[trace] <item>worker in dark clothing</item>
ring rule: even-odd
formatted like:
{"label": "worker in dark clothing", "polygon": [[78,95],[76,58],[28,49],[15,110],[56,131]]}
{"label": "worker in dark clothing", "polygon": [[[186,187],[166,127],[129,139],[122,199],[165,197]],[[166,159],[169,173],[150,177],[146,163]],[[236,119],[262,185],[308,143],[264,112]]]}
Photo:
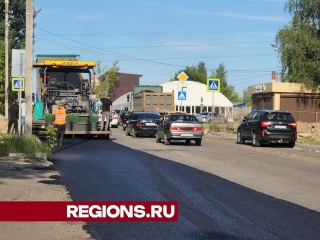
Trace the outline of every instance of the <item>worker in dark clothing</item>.
{"label": "worker in dark clothing", "polygon": [[[9,116],[8,127],[7,134],[14,133],[14,134],[18,134],[18,127],[19,111],[19,107],[17,101],[14,101],[12,105],[9,109]],[[11,132],[11,130],[13,124],[13,128]]]}
{"label": "worker in dark clothing", "polygon": [[109,95],[105,98],[101,98],[100,100],[102,104],[102,122],[101,126],[103,126],[102,131],[105,131],[106,128],[105,128],[107,125],[107,131],[109,128],[109,123],[112,111],[112,105],[111,96]]}

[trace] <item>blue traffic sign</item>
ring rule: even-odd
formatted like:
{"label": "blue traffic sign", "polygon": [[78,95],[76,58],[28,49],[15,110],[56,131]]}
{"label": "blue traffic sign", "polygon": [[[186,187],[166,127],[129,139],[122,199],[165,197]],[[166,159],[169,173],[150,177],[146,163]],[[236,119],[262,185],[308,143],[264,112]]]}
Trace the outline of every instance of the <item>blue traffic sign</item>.
{"label": "blue traffic sign", "polygon": [[220,79],[207,79],[207,91],[210,92],[220,92]]}
{"label": "blue traffic sign", "polygon": [[179,91],[178,94],[178,100],[186,100],[186,92],[184,91]]}
{"label": "blue traffic sign", "polygon": [[24,79],[16,78],[12,77],[12,91],[24,91]]}

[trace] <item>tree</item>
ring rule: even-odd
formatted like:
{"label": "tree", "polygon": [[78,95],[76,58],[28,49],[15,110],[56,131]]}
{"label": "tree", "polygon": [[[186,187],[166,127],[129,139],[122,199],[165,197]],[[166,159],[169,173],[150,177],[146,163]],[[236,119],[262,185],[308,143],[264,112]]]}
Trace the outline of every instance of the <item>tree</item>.
{"label": "tree", "polygon": [[[9,59],[11,59],[11,49],[17,49],[24,48],[25,44],[25,22],[26,17],[25,14],[25,10],[26,0],[10,0],[9,9],[9,19],[10,25],[8,46],[9,44]],[[0,5],[0,34],[1,38],[0,43],[0,113],[4,115],[5,87],[5,46],[3,41],[5,34],[5,2],[1,0]],[[9,101],[17,95],[11,93],[9,87]],[[9,72],[11,68],[9,65]]]}
{"label": "tree", "polygon": [[207,70],[204,62],[200,61],[197,67],[193,66],[189,67],[188,65],[184,70],[181,70],[177,73],[175,75],[171,80],[172,81],[176,81],[178,80],[177,76],[182,72],[185,72],[189,78],[188,78],[189,80],[198,82],[206,84],[207,74]]}
{"label": "tree", "polygon": [[242,100],[247,103],[246,104],[247,107],[252,106],[252,100],[251,95],[249,95],[247,90],[245,90],[244,89],[243,94]]}
{"label": "tree", "polygon": [[[9,40],[11,48],[23,48],[25,44],[25,27],[26,17],[25,13],[26,1],[24,0],[10,0],[9,9],[9,21],[10,23]],[[4,36],[5,34],[5,25],[4,21],[5,17],[5,5],[4,1],[1,1],[0,6],[0,36]]]}
{"label": "tree", "polygon": [[206,78],[204,79],[207,79],[207,70],[204,62],[202,61],[201,60],[198,64],[197,69],[198,73]]}
{"label": "tree", "polygon": [[220,64],[216,70],[214,71],[212,71],[210,78],[216,78],[220,79],[220,89],[221,93],[225,95],[230,101],[236,102],[241,101],[241,99],[238,94],[235,90],[234,86],[232,86],[228,85],[227,80],[228,74],[227,76],[227,71],[223,63],[220,63]]}
{"label": "tree", "polygon": [[[98,98],[107,97],[105,96],[112,92],[113,87],[116,86],[118,79],[118,77],[119,67],[117,66],[118,62],[116,62],[118,61],[114,62],[111,68],[107,71],[101,75],[99,77],[100,83],[96,88],[96,94]],[[101,71],[100,64],[98,64],[98,72]]]}
{"label": "tree", "polygon": [[289,0],[284,9],[292,15],[292,20],[290,24],[279,31],[276,37],[276,43],[279,50],[279,53],[282,66],[281,77],[283,81],[291,82],[304,83],[309,88],[316,89],[320,84],[320,0]]}

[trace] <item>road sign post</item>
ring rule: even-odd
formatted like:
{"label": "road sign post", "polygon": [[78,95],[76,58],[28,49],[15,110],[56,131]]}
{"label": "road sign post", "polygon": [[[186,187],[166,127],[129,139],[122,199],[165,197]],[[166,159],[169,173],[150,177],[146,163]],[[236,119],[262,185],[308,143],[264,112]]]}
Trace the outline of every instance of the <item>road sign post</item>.
{"label": "road sign post", "polygon": [[186,100],[186,91],[187,87],[185,85],[184,87],[184,82],[186,82],[188,78],[188,75],[183,71],[178,75],[177,76],[177,77],[179,80],[181,84],[181,89],[179,93],[178,91],[178,100],[180,100],[180,109],[178,110],[182,111],[183,101],[184,100]]}
{"label": "road sign post", "polygon": [[212,129],[213,127],[213,117],[215,112],[214,97],[214,93],[216,92],[220,92],[220,79],[216,78],[210,78],[208,79],[207,80],[207,92],[212,92],[212,119],[211,124],[212,122]]}
{"label": "road sign post", "polygon": [[23,62],[24,56],[24,54],[22,53],[20,53],[20,77],[19,94],[19,118],[18,127],[18,131],[20,135],[22,134],[21,129],[21,121],[22,111],[21,106],[22,90],[22,77],[24,66],[23,68],[24,64]]}

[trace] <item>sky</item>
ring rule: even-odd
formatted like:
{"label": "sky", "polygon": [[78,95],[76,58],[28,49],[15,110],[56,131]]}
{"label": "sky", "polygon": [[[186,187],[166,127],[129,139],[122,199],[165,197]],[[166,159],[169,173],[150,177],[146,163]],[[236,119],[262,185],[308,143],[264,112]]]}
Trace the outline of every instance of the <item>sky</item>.
{"label": "sky", "polygon": [[79,0],[34,0],[34,10],[41,10],[35,18],[34,41],[34,57],[39,54],[78,54],[83,61],[97,61],[104,70],[110,68],[114,62],[118,61],[120,72],[144,75],[140,80],[140,84],[147,85],[156,85],[169,81],[178,72],[188,66],[197,66],[201,60],[205,63],[209,75],[223,62],[228,73],[227,81],[229,85],[233,85],[240,96],[248,86],[262,83],[271,82],[271,71],[280,71],[280,63],[278,54],[270,45],[275,42],[277,32],[290,23],[291,17],[284,9],[287,0],[93,0],[89,1]]}

